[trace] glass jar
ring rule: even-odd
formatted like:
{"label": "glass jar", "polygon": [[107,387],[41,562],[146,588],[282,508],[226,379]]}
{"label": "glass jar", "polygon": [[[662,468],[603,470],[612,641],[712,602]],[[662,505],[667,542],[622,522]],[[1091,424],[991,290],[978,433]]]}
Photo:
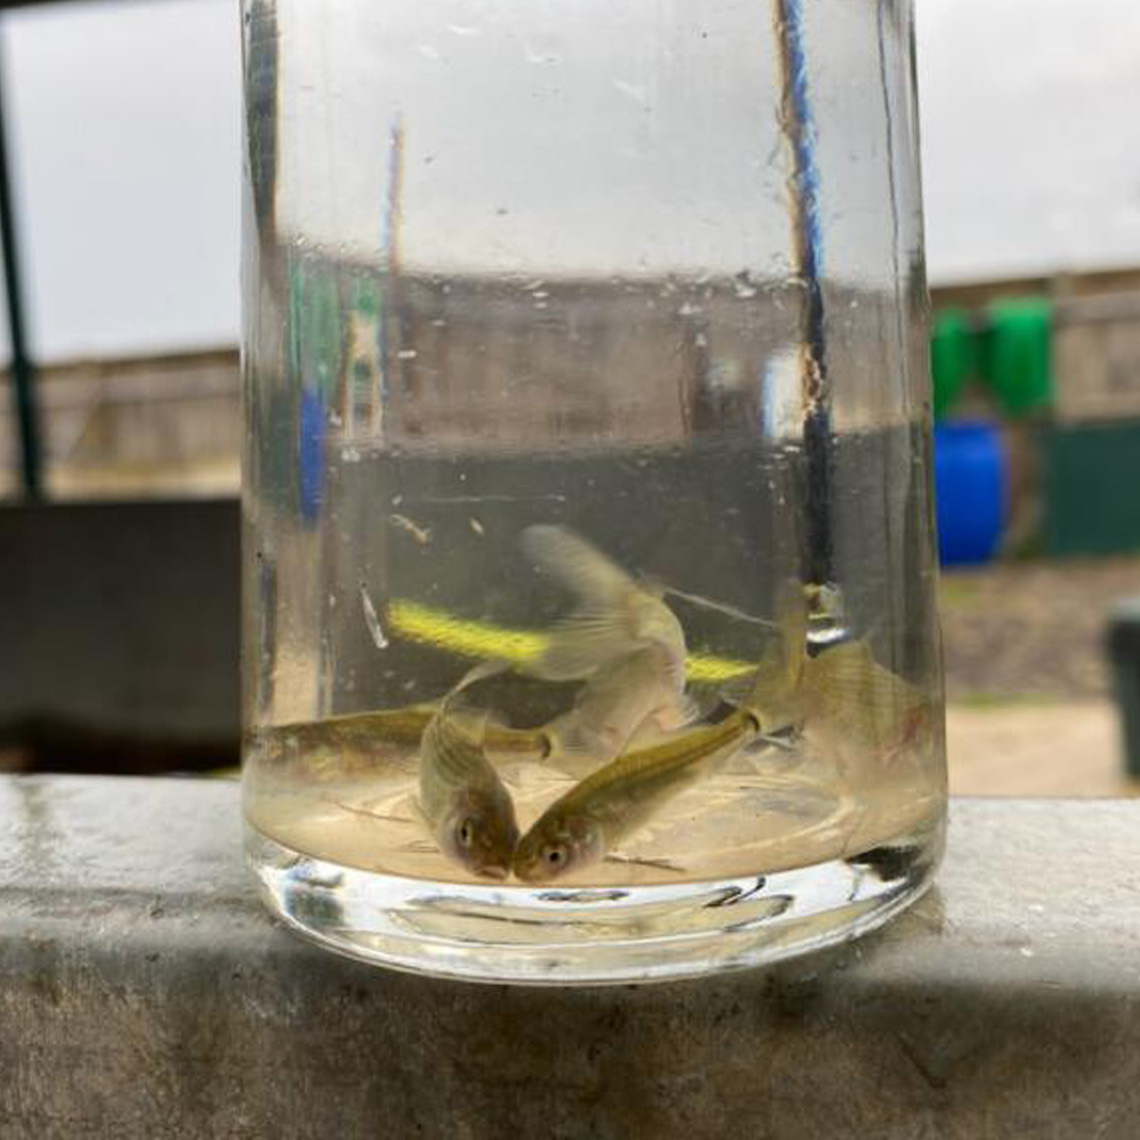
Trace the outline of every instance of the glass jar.
{"label": "glass jar", "polygon": [[742,0],[684,5],[662,0],[246,0],[245,460],[245,806],[248,856],[269,907],[299,931],[345,954],[411,970],[481,979],[555,983],[662,979],[760,963],[837,942],[879,925],[925,889],[942,850],[946,798],[942,690],[932,523],[927,325],[909,0]]}

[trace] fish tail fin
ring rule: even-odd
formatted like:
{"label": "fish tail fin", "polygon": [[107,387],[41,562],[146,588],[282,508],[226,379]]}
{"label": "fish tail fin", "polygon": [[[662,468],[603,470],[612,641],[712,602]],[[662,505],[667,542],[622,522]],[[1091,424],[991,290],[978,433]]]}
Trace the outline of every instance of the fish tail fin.
{"label": "fish tail fin", "polygon": [[637,584],[629,574],[585,539],[565,527],[550,525],[533,525],[524,531],[521,540],[522,547],[535,563],[583,601],[599,607],[616,606],[624,593],[637,588]]}
{"label": "fish tail fin", "polygon": [[556,681],[580,679],[588,676],[604,662],[635,647],[637,642],[631,640],[630,620],[626,611],[637,587],[633,578],[585,539],[564,527],[535,524],[522,533],[522,546],[533,562],[577,597],[578,608],[553,626],[546,649],[528,669],[532,674],[544,680]]}
{"label": "fish tail fin", "polygon": [[540,679],[554,681],[584,679],[605,663],[649,644],[659,644],[682,665],[686,652],[683,628],[664,600],[665,589],[657,582],[632,576],[580,536],[563,527],[540,525],[525,530],[521,543],[534,562],[578,598],[578,607],[568,616],[553,625],[545,651],[527,669]]}

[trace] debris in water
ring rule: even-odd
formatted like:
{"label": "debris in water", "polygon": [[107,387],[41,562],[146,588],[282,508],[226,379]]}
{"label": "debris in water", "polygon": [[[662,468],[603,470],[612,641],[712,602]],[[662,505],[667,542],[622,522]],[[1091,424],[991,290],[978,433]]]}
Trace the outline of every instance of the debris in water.
{"label": "debris in water", "polygon": [[377,649],[384,650],[389,646],[389,642],[380,623],[377,612],[370,596],[365,586],[361,583],[360,588],[361,598],[366,624]]}
{"label": "debris in water", "polygon": [[420,526],[403,514],[393,513],[389,517],[392,524],[408,533],[419,545],[428,545],[431,540],[431,528]]}

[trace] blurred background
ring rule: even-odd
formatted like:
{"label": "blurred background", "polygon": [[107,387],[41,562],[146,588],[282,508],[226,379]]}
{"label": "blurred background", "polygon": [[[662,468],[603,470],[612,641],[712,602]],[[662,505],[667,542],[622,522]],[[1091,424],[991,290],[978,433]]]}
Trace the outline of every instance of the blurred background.
{"label": "blurred background", "polygon": [[[76,0],[0,6],[0,201],[8,320],[0,321],[0,355],[7,370],[0,401],[0,770],[219,771],[236,763],[238,740],[239,241],[240,111],[239,9],[235,0]],[[932,348],[952,791],[969,793],[1111,795],[1135,793],[1140,777],[1140,119],[1140,6],[1130,0],[916,0],[928,256],[934,313]]]}

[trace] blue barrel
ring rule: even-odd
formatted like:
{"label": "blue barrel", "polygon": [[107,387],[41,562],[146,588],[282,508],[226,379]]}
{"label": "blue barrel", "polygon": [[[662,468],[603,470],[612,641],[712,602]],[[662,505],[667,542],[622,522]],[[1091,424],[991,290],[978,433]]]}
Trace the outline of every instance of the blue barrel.
{"label": "blue barrel", "polygon": [[996,425],[984,422],[953,422],[935,426],[935,474],[937,514],[941,561],[943,565],[965,565],[985,563],[993,557],[1000,543],[1007,512],[1008,482],[1008,460],[1001,433]]}

